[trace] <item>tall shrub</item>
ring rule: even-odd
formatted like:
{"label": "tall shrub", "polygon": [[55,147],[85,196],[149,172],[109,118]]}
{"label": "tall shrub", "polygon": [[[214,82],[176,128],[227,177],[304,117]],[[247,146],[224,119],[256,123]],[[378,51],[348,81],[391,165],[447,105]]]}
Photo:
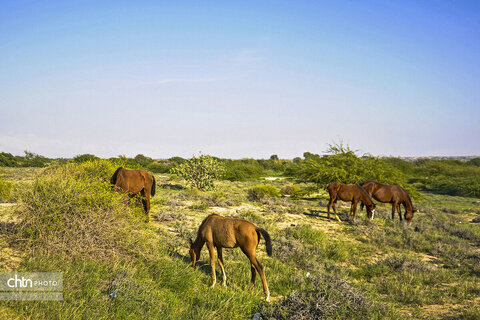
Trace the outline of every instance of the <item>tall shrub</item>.
{"label": "tall shrub", "polygon": [[172,172],[181,176],[185,179],[190,187],[196,188],[200,190],[208,190],[214,188],[214,181],[220,177],[222,171],[218,161],[211,156],[207,155],[201,155],[198,157],[193,156],[191,159],[186,160],[173,169]]}

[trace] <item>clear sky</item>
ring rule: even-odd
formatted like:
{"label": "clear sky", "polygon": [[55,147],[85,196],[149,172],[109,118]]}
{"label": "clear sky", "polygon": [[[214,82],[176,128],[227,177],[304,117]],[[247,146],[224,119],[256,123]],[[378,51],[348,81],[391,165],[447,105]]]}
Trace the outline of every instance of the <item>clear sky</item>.
{"label": "clear sky", "polygon": [[167,158],[175,155],[188,157],[200,152],[222,157],[240,158],[245,157],[265,158],[275,153],[282,158],[301,156],[305,151],[322,153],[330,142],[342,140],[353,148],[377,155],[411,156],[480,154],[480,1],[144,1],[2,1],[0,5],[0,151],[21,154],[26,150],[52,157],[69,157],[84,153],[108,156],[144,154],[156,158]]}

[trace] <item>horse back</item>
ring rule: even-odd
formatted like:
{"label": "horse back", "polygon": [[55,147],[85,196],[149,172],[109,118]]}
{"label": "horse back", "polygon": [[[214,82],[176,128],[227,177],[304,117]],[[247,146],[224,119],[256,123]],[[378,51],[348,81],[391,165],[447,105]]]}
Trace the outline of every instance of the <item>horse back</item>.
{"label": "horse back", "polygon": [[255,246],[258,244],[258,236],[256,231],[257,227],[251,222],[241,219],[223,217],[215,214],[208,217],[204,224],[202,224],[200,232],[205,241],[213,242],[216,246],[228,248],[232,248],[238,246],[243,247],[247,242],[256,241]]}
{"label": "horse back", "polygon": [[153,183],[153,176],[147,172],[143,170],[130,170],[122,168],[117,174],[116,181],[115,185],[120,188],[127,192],[137,193],[143,190],[141,189],[147,188],[150,193]]}

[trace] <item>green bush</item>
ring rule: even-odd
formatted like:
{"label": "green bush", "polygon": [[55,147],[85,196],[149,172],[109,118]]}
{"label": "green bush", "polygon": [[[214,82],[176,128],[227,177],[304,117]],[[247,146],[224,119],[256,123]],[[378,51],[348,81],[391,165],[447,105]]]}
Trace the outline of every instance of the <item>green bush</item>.
{"label": "green bush", "polygon": [[221,174],[221,169],[218,161],[214,158],[210,156],[206,155],[201,155],[198,157],[193,157],[176,166],[172,171],[172,173],[177,174],[181,176],[186,180],[188,185],[199,190],[208,190],[214,188],[214,180],[219,178]]}
{"label": "green bush", "polygon": [[99,158],[92,154],[81,154],[83,155],[78,155],[73,158],[73,161],[77,163],[81,163],[89,161],[91,161],[99,159]]}
{"label": "green bush", "polygon": [[169,173],[173,168],[173,164],[161,162],[159,162],[154,161],[150,163],[145,167],[150,171],[156,173]]}
{"label": "green bush", "polygon": [[0,155],[0,166],[7,167],[16,167],[20,166],[19,159],[20,158],[9,153],[1,152]]}
{"label": "green bush", "polygon": [[140,165],[145,168],[151,163],[155,161],[152,158],[144,156],[143,154],[139,154],[135,156],[134,160]]}
{"label": "green bush", "polygon": [[259,178],[262,174],[264,169],[256,160],[252,159],[245,159],[241,160],[228,160],[223,163],[224,167],[224,171],[222,177],[224,180],[237,181],[243,181],[251,179],[255,179]]}
{"label": "green bush", "polygon": [[133,241],[138,241],[131,228],[127,217],[141,216],[141,208],[125,206],[123,195],[113,191],[108,180],[118,166],[106,160],[96,160],[79,164],[71,163],[66,165],[48,168],[35,179],[31,188],[22,194],[18,213],[22,220],[19,230],[19,236],[22,240],[22,245],[36,252],[63,256],[71,258],[88,256],[93,257],[101,257],[106,259],[120,256],[129,251]]}
{"label": "green bush", "polygon": [[25,155],[22,161],[21,166],[26,167],[43,167],[47,165],[51,162],[51,159],[45,157],[28,151],[24,151]]}
{"label": "green bush", "polygon": [[445,160],[419,159],[413,163],[413,172],[410,176],[410,181],[417,184],[423,190],[440,194],[444,194],[458,196],[464,196],[480,198],[480,167],[477,166],[475,161],[462,162],[457,160]]}
{"label": "green bush", "polygon": [[286,195],[293,196],[297,194],[300,190],[300,188],[298,185],[292,184],[287,184],[283,186],[280,191],[281,195]]}
{"label": "green bush", "polygon": [[248,195],[248,199],[252,201],[260,201],[265,198],[267,197],[271,198],[276,197],[280,197],[280,193],[278,189],[273,186],[269,185],[257,185],[248,189],[247,193]]}

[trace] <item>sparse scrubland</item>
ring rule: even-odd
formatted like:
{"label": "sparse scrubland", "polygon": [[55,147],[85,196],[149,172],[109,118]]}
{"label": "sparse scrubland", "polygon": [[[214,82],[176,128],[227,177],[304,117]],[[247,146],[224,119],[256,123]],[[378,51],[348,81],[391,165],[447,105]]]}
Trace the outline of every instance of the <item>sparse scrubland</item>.
{"label": "sparse scrubland", "polygon": [[[405,160],[359,156],[349,149],[338,146],[325,156],[306,154],[304,159],[281,160],[276,157],[266,160],[216,160],[224,166],[222,179],[214,182],[215,188],[206,192],[188,188],[187,183],[170,170],[186,160],[179,158],[154,160],[144,156],[104,160],[88,155],[70,161],[50,159],[47,166],[31,169],[20,165],[5,165],[0,171],[1,266],[2,271],[41,271],[64,272],[64,300],[55,302],[29,301],[1,301],[0,318],[11,319],[250,319],[258,312],[266,319],[480,319],[480,213],[478,161],[463,162],[432,160],[409,162]],[[246,291],[250,280],[250,264],[239,248],[224,250],[227,288],[218,285],[210,290],[210,270],[207,250],[203,250],[197,269],[192,269],[188,252],[188,238],[194,238],[200,222],[211,213],[246,219],[267,230],[273,240],[273,257],[267,256],[263,239],[257,250],[258,258],[264,266],[272,301],[266,304],[259,277],[253,292]],[[354,183],[368,179],[400,184],[410,192],[417,210],[410,226],[390,218],[390,204],[377,204],[377,217],[371,222],[362,211],[356,221],[340,223],[326,220],[327,195],[323,185],[332,180]],[[139,198],[125,205],[123,196],[111,190],[108,180],[119,165],[131,168],[154,168],[158,191],[152,199],[151,221],[146,225]],[[340,217],[345,219],[350,204],[339,202]],[[3,154],[4,161],[16,160]],[[116,290],[115,299],[109,296]]]}

